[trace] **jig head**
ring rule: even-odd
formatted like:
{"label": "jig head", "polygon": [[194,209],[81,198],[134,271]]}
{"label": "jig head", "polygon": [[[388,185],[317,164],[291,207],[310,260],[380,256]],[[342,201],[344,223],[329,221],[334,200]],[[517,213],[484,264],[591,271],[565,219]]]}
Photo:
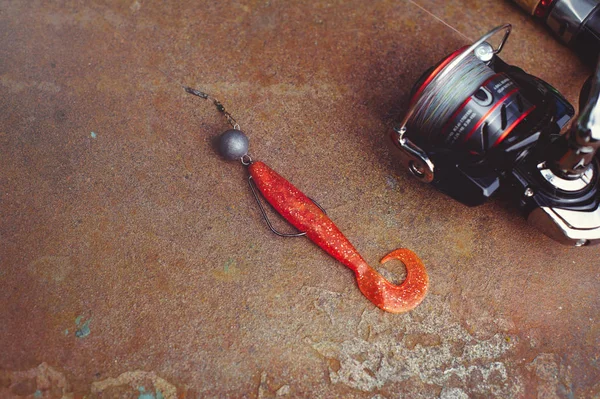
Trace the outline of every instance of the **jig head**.
{"label": "jig head", "polygon": [[[253,160],[248,154],[248,140],[245,134],[239,130],[239,126],[218,100],[200,91],[186,87],[186,92],[212,101],[220,112],[224,114],[233,128],[222,134],[219,141],[219,151],[224,158],[231,160],[240,159],[243,165],[247,166],[249,174],[249,184],[260,208],[262,214],[270,229],[277,235],[288,237],[306,236],[326,252],[354,272],[359,289],[373,304],[388,312],[399,313],[410,311],[420,304],[426,295],[429,281],[425,266],[415,253],[405,248],[397,249],[389,253],[381,260],[382,264],[394,259],[402,261],[406,268],[406,279],[399,285],[392,284],[366,262],[319,205],[304,194],[288,181],[262,162]],[[273,228],[258,197],[257,189],[264,198],[277,212],[301,233],[282,234]]]}

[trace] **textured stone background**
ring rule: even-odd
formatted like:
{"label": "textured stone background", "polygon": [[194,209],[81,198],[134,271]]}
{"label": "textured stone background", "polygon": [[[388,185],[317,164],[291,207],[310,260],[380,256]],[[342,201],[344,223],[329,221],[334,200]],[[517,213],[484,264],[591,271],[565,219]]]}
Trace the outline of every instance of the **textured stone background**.
{"label": "textured stone background", "polygon": [[[419,0],[419,4],[469,37],[468,41],[410,1],[176,1],[97,1],[0,1],[0,397],[131,397],[143,399],[185,397],[438,398],[598,398],[600,394],[599,249],[561,247],[527,225],[511,205],[497,199],[472,210],[411,179],[388,144],[387,131],[406,111],[410,86],[428,66],[502,22],[515,26],[502,58],[554,84],[573,104],[590,69],[508,0]],[[243,167],[219,159],[211,143],[228,126],[211,104],[184,93],[179,83],[205,89],[223,101],[249,135],[253,157],[263,160],[320,203],[372,265],[389,250],[402,246],[414,249],[427,264],[432,284],[430,294],[418,309],[406,315],[389,315],[373,307],[356,288],[352,273],[305,239],[281,239],[267,231],[247,187]]]}

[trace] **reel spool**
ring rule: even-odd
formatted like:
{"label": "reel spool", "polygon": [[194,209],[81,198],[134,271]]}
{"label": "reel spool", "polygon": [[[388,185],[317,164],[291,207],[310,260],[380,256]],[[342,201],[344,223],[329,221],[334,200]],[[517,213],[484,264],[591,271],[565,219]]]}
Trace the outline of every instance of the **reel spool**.
{"label": "reel spool", "polygon": [[[461,150],[467,150],[473,154],[483,154],[490,149],[499,145],[536,107],[521,94],[519,86],[505,73],[497,73],[473,53],[468,53],[465,59],[450,73],[436,80],[436,70],[426,77],[413,96],[411,101],[416,103],[420,94],[429,96],[422,106],[417,108],[408,123],[411,129],[420,132],[422,139],[434,145]],[[447,63],[460,54],[455,52],[443,61],[440,65]],[[487,48],[487,43],[483,43],[480,48]]]}

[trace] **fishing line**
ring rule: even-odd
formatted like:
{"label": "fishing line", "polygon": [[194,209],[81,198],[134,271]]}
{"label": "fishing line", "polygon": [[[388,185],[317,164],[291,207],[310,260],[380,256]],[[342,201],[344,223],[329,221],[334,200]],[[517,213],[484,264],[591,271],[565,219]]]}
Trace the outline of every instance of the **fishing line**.
{"label": "fishing line", "polygon": [[411,0],[406,0],[410,3],[426,13],[444,25],[460,35],[464,38],[471,42],[473,41],[473,40],[445,21],[433,13],[417,3],[415,1]]}
{"label": "fishing line", "polygon": [[439,73],[443,67],[461,52],[460,49],[442,62],[422,84],[413,97],[413,102],[417,101],[415,111],[409,122],[410,126],[420,131],[422,137],[428,140],[440,132],[446,123],[465,100],[475,93],[484,83],[495,75],[494,71],[472,53],[468,54],[454,69],[444,74]]}

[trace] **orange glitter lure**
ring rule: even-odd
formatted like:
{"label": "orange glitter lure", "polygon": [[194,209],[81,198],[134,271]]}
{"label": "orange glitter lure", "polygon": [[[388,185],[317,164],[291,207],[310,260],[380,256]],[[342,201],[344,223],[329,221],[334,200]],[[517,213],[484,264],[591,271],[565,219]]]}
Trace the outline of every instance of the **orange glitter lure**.
{"label": "orange glitter lure", "polygon": [[393,259],[400,260],[406,267],[406,277],[403,283],[399,285],[394,285],[388,281],[364,260],[350,242],[320,208],[310,199],[289,182],[263,163],[257,161],[250,164],[248,168],[252,178],[264,198],[291,224],[333,257],[352,270],[355,274],[359,289],[370,301],[383,310],[394,313],[400,313],[410,311],[420,304],[426,295],[428,288],[428,275],[422,262],[413,251],[403,248],[392,251],[381,260],[382,264]]}
{"label": "orange glitter lure", "polygon": [[401,260],[406,267],[407,274],[404,282],[399,285],[392,284],[366,263],[349,241],[326,215],[321,208],[285,179],[261,162],[253,162],[248,153],[248,139],[235,120],[217,99],[199,90],[183,86],[186,92],[212,102],[225,117],[233,129],[225,131],[219,138],[219,153],[227,160],[241,160],[242,164],[247,166],[252,179],[265,199],[291,224],[304,233],[294,234],[281,234],[273,229],[257,197],[258,203],[269,226],[274,233],[284,236],[294,236],[305,235],[329,254],[349,268],[354,271],[359,288],[364,295],[378,307],[388,312],[397,313],[410,311],[420,304],[426,295],[428,288],[428,275],[422,262],[412,251],[403,248],[392,251],[381,260],[382,264],[393,259]]}

